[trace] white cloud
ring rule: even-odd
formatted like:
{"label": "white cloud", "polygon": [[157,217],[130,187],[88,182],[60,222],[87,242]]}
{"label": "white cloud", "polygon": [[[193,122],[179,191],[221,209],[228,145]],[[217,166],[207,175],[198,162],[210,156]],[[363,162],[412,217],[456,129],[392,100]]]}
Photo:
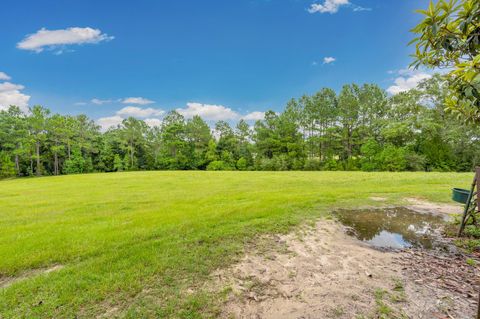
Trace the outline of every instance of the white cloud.
{"label": "white cloud", "polygon": [[114,116],[98,118],[97,124],[100,125],[103,131],[107,130],[108,128],[115,127],[120,124],[121,124],[123,120],[129,117],[143,118],[146,124],[152,127],[160,125],[161,119],[155,117],[161,117],[164,113],[164,111],[160,109],[148,108],[142,108],[134,106],[127,106],[117,111]]}
{"label": "white cloud", "polygon": [[8,82],[0,83],[0,110],[5,110],[9,108],[9,106],[14,105],[19,107],[22,111],[27,112],[28,110],[28,104],[31,97],[21,92],[24,88],[24,85],[15,84]]}
{"label": "white cloud", "polygon": [[129,97],[124,99],[123,99],[122,103],[127,104],[131,104],[146,105],[155,103],[154,101],[141,97]]}
{"label": "white cloud", "polygon": [[215,105],[196,103],[187,103],[187,108],[180,108],[176,109],[177,112],[188,118],[192,118],[194,115],[198,115],[207,120],[216,120],[214,121],[223,120],[231,120],[236,119],[240,117],[238,113],[234,111],[230,108],[220,105]]}
{"label": "white cloud", "polygon": [[309,13],[331,13],[329,14],[337,13],[340,7],[345,5],[349,5],[350,4],[349,0],[325,0],[323,4],[319,4],[315,3],[311,4],[311,5],[308,10]]}
{"label": "white cloud", "polygon": [[108,129],[108,128],[115,127],[120,124],[122,123],[123,119],[121,116],[115,115],[114,116],[108,117],[99,118],[97,121],[97,123],[104,131]]}
{"label": "white cloud", "polygon": [[354,12],[367,11],[372,11],[372,9],[371,8],[363,7],[355,5],[352,6]]}
{"label": "white cloud", "polygon": [[15,84],[8,82],[2,82],[4,83],[0,83],[0,92],[3,92],[15,90],[23,90],[24,88],[24,86],[16,84]]}
{"label": "white cloud", "polygon": [[[209,121],[230,120],[236,120],[243,119],[249,121],[264,120],[264,112],[257,111],[251,112],[243,116],[230,108],[220,105],[216,105],[197,103],[187,103],[186,108],[178,108],[175,110],[187,118],[191,118],[196,115],[200,116],[205,120]],[[149,127],[160,126],[162,122],[162,116],[166,113],[161,109],[149,107],[150,108],[144,108],[136,106],[126,106],[115,112],[114,116],[107,117],[103,117],[97,120],[97,124],[101,126],[103,131],[111,127],[114,127],[122,123],[123,120],[129,117],[142,118]]]}
{"label": "white cloud", "polygon": [[[88,27],[83,28],[79,27],[71,27],[71,28],[55,30],[48,30],[44,28],[40,29],[36,33],[28,35],[20,42],[17,44],[17,48],[27,50],[34,51],[38,53],[43,51],[45,49],[54,49],[63,47],[67,45],[82,44],[92,44],[111,40],[115,37],[102,33],[99,29],[95,29]],[[58,52],[57,53],[64,52],[61,48]]]}
{"label": "white cloud", "polygon": [[101,105],[110,103],[114,102],[110,99],[102,100],[101,99],[93,98],[90,102],[97,105]]}
{"label": "white cloud", "polygon": [[336,58],[332,57],[324,57],[323,60],[323,64],[328,64],[332,63],[336,61]]}
{"label": "white cloud", "polygon": [[164,111],[160,109],[148,108],[142,108],[134,106],[128,106],[123,108],[116,112],[116,115],[126,117],[131,117],[129,116],[144,118],[154,116],[160,116],[164,114]]}
{"label": "white cloud", "polygon": [[428,73],[422,71],[409,69],[402,69],[395,72],[399,75],[394,81],[394,85],[387,88],[387,92],[393,95],[410,90],[417,87],[419,83],[423,81],[432,77],[432,75]]}
{"label": "white cloud", "polygon": [[161,126],[162,120],[157,118],[148,118],[143,121],[149,126],[152,127],[157,127]]}
{"label": "white cloud", "polygon": [[367,8],[356,5],[352,3],[347,0],[325,0],[323,4],[314,3],[308,8],[308,12],[313,14],[314,13],[328,13],[332,14],[337,13],[342,6],[347,6],[353,10],[354,12],[365,11],[371,11],[371,8]]}
{"label": "white cloud", "polygon": [[245,119],[243,120],[250,120],[254,121],[259,120],[263,120],[265,115],[265,112],[256,111],[254,112],[249,113],[241,118]]}
{"label": "white cloud", "polygon": [[4,80],[6,81],[11,80],[11,77],[9,76],[5,73],[4,72],[0,72],[0,80]]}

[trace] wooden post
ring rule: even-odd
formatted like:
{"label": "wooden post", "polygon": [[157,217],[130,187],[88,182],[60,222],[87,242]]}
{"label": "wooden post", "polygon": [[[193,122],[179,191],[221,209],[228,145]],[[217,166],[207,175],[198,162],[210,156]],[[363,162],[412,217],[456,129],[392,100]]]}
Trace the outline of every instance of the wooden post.
{"label": "wooden post", "polygon": [[477,171],[476,174],[471,185],[470,193],[469,193],[466,204],[465,204],[460,227],[457,235],[458,237],[462,236],[464,229],[466,225],[466,222],[468,218],[468,214],[473,194],[474,193],[477,182]]}
{"label": "wooden post", "polygon": [[[476,167],[476,172],[475,176],[476,182],[477,196],[476,203],[477,207],[477,212],[480,212],[480,171],[480,167]],[[477,309],[477,319],[480,319],[480,294],[479,292],[479,297]]]}
{"label": "wooden post", "polygon": [[480,167],[476,167],[476,176],[475,174],[476,179],[477,199],[476,198],[477,206],[477,212],[480,212],[480,198],[479,200],[480,194]]}

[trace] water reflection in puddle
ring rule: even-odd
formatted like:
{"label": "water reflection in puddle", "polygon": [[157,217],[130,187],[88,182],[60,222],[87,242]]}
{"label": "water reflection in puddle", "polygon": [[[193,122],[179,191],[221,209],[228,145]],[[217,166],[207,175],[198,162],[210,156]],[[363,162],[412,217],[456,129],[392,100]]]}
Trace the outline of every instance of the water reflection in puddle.
{"label": "water reflection in puddle", "polygon": [[436,248],[444,248],[444,244],[439,239],[441,238],[440,229],[445,220],[441,216],[430,214],[419,213],[403,207],[396,208],[353,210],[340,210],[335,212],[336,216],[341,223],[348,227],[348,233],[365,242],[375,247],[380,248],[399,249],[412,247],[429,249]]}

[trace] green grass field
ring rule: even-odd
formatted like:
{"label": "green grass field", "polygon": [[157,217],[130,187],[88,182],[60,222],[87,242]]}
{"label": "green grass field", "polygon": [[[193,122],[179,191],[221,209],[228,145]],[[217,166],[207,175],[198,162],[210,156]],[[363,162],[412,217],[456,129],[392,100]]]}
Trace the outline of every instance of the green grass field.
{"label": "green grass field", "polygon": [[[103,314],[108,318],[111,310],[121,317],[173,317],[192,318],[214,316],[219,297],[195,288],[202,285],[215,268],[227,266],[242,254],[245,245],[260,234],[287,231],[302,221],[321,216],[335,208],[368,205],[400,204],[405,197],[419,197],[438,202],[450,202],[450,189],[455,186],[468,187],[474,174],[442,173],[373,173],[351,172],[192,172],[135,172],[17,179],[0,182],[0,282],[8,277],[25,277],[0,290],[0,318],[66,318],[81,317],[90,318]],[[369,200],[370,195],[389,198],[385,204]],[[60,264],[63,268],[48,273],[41,271]],[[186,294],[187,289],[195,292]]]}

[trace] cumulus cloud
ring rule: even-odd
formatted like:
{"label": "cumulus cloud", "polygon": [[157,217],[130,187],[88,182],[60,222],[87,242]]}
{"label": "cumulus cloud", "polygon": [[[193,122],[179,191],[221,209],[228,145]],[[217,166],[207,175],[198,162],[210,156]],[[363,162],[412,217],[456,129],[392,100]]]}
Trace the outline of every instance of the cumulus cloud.
{"label": "cumulus cloud", "polygon": [[5,73],[4,72],[0,72],[0,80],[4,80],[6,81],[11,80],[11,77],[9,76]]}
{"label": "cumulus cloud", "polygon": [[[79,27],[71,27],[71,28],[55,30],[48,30],[44,28],[40,29],[36,33],[28,35],[16,45],[18,49],[33,51],[38,53],[46,49],[52,50],[64,47],[68,45],[93,44],[105,41],[110,41],[115,37],[113,37],[101,32],[99,29],[95,29],[88,27],[83,28]],[[61,50],[56,52],[59,53],[64,52]]]}
{"label": "cumulus cloud", "polygon": [[146,105],[155,103],[154,101],[141,97],[129,97],[122,100],[122,103],[127,104],[131,104]]}
{"label": "cumulus cloud", "polygon": [[350,8],[354,11],[356,12],[361,11],[371,11],[371,9],[370,8],[366,8],[353,4],[348,0],[326,0],[322,3],[324,4],[315,3],[311,4],[312,5],[308,8],[308,12],[313,14],[314,13],[328,13],[332,14],[337,13],[342,6],[345,6]]}
{"label": "cumulus cloud", "polygon": [[[205,120],[209,121],[230,120],[236,120],[243,119],[249,121],[264,120],[264,112],[257,111],[251,112],[243,116],[239,113],[225,106],[190,102],[183,108],[177,108],[176,111],[187,118],[191,118],[196,115],[200,116]],[[97,120],[97,124],[101,126],[102,130],[106,130],[109,128],[114,127],[122,123],[123,120],[129,117],[142,118],[149,127],[161,126],[162,118],[165,113],[162,109],[150,107],[146,108],[135,106],[126,106],[115,112],[114,116],[104,117]]]}
{"label": "cumulus cloud", "polygon": [[113,116],[99,118],[96,123],[101,126],[102,130],[106,130],[112,127],[116,127],[117,125],[121,124],[123,120],[129,117],[132,117],[144,119],[147,125],[151,126],[151,127],[160,125],[161,121],[162,120],[157,117],[161,117],[164,113],[164,111],[160,109],[150,108],[142,108],[134,106],[127,106],[117,111]]}
{"label": "cumulus cloud", "polygon": [[328,64],[332,63],[336,61],[336,58],[332,57],[324,57],[323,60],[323,64]]}
{"label": "cumulus cloud", "polygon": [[256,111],[254,112],[249,113],[242,117],[243,119],[249,121],[247,120],[255,121],[259,120],[263,120],[265,115],[265,112]]}
{"label": "cumulus cloud", "polygon": [[164,114],[164,111],[160,109],[150,108],[142,108],[134,106],[128,106],[119,110],[116,114],[120,116],[127,117],[131,117],[129,116],[143,118],[155,116],[160,116]]}
{"label": "cumulus cloud", "polygon": [[432,75],[419,70],[406,69],[402,69],[392,73],[396,73],[400,76],[394,79],[394,85],[387,88],[387,92],[393,95],[410,90],[417,87],[419,83],[423,81],[432,77]]}
{"label": "cumulus cloud", "polygon": [[[22,111],[27,112],[28,110],[28,104],[31,97],[21,92],[25,86],[21,85],[8,82],[0,83],[0,110],[6,110],[12,105],[18,106]],[[5,78],[11,79],[7,75]]]}
{"label": "cumulus cloud", "polygon": [[144,120],[147,125],[151,127],[157,127],[161,126],[162,120],[157,118],[148,118]]}
{"label": "cumulus cloud", "polygon": [[199,103],[191,103],[187,103],[187,108],[179,108],[175,110],[187,118],[191,118],[196,115],[200,116],[206,120],[216,120],[214,121],[223,120],[233,120],[238,118],[241,116],[230,108],[220,105],[203,104]]}
{"label": "cumulus cloud", "polygon": [[115,115],[114,116],[98,118],[97,123],[102,129],[103,130],[107,130],[108,128],[115,127],[122,123],[123,119],[121,116]]}
{"label": "cumulus cloud", "polygon": [[339,8],[342,6],[347,5],[349,4],[349,0],[324,0],[326,1],[322,4],[312,3],[308,10],[309,13],[328,13],[332,14],[338,12]]}

